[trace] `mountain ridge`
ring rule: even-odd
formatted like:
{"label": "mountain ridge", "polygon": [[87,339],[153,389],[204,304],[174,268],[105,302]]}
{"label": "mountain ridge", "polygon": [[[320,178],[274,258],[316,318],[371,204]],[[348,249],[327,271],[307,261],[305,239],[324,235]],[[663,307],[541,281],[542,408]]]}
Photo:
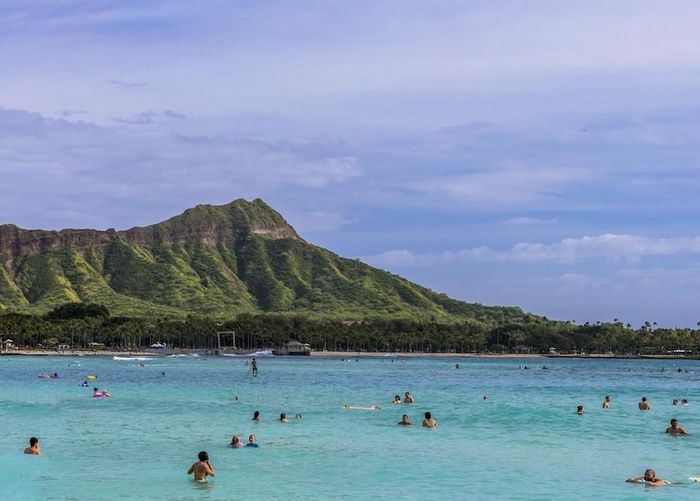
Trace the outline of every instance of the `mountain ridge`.
{"label": "mountain ridge", "polygon": [[230,318],[240,313],[259,312],[298,313],[346,318],[387,317],[455,321],[471,318],[511,317],[524,315],[519,308],[489,307],[455,300],[385,271],[374,268],[355,259],[347,259],[305,241],[281,215],[261,199],[250,201],[239,199],[224,205],[199,205],[160,223],[123,230],[66,229],[62,230],[26,230],[13,225],[0,225],[0,310],[42,313],[67,302],[88,302],[104,304],[115,314],[136,316],[157,315],[178,317],[193,314]]}

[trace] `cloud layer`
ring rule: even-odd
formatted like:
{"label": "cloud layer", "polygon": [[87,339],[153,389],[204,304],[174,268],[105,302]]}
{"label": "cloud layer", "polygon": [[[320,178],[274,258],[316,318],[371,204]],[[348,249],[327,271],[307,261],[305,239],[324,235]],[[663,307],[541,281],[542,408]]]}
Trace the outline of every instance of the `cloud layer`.
{"label": "cloud layer", "polygon": [[694,324],[691,302],[699,300],[697,212],[700,208],[700,113],[696,96],[700,46],[696,25],[700,4],[689,0],[668,5],[644,0],[575,3],[546,0],[527,3],[506,1],[442,2],[192,2],[113,0],[94,2],[11,0],[0,5],[3,46],[0,57],[0,222],[47,228],[85,226],[122,228],[159,221],[197,203],[224,203],[239,197],[262,197],[287,216],[304,237],[344,255],[359,256],[457,297],[486,303],[515,304],[555,317],[597,320],[613,309],[637,320],[653,312],[673,323]]}

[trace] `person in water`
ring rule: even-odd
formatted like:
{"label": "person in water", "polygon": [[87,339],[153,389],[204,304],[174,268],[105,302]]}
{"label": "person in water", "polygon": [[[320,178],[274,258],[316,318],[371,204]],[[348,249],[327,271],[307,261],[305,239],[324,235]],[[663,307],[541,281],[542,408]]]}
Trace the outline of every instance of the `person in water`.
{"label": "person in water", "polygon": [[666,433],[668,433],[674,435],[689,435],[689,433],[685,430],[682,427],[678,426],[678,422],[675,418],[670,420],[670,426],[666,429]]}
{"label": "person in water", "polygon": [[248,442],[245,446],[245,447],[250,448],[258,448],[259,446],[256,441],[256,436],[252,434],[248,436],[250,437],[249,438]]}
{"label": "person in water", "polygon": [[683,406],[687,406],[688,404],[688,400],[686,399],[682,399],[681,404]]}
{"label": "person in water", "polygon": [[646,397],[642,397],[641,401],[638,404],[638,406],[639,410],[643,410],[648,411],[646,410],[651,410],[651,406],[650,405],[647,401]]}
{"label": "person in water", "polygon": [[243,443],[241,441],[240,436],[236,435],[235,435],[233,436],[232,437],[231,442],[229,445],[230,448],[240,448],[244,447]]}
{"label": "person in water", "polygon": [[404,414],[400,422],[398,422],[398,425],[407,426],[411,426],[412,424],[409,420],[408,416]]}
{"label": "person in water", "polygon": [[111,394],[109,393],[107,389],[103,389],[101,393],[103,397],[111,398]]}
{"label": "person in water", "polygon": [[31,455],[41,455],[41,451],[38,438],[34,437],[31,437],[29,441],[30,446],[24,449],[24,454]]}
{"label": "person in water", "polygon": [[302,419],[302,414],[300,413],[296,413],[295,415],[295,419],[300,420]]}
{"label": "person in water", "polygon": [[424,419],[422,423],[423,428],[424,427],[433,428],[437,427],[437,421],[432,418],[431,412],[427,411],[426,411],[424,415]]}
{"label": "person in water", "polygon": [[583,415],[585,411],[584,406],[582,405],[578,405],[577,408],[576,413],[579,415]]}
{"label": "person in water", "polygon": [[280,414],[280,416],[279,421],[283,423],[287,423],[289,422],[288,418],[287,418],[285,413],[284,412]]}
{"label": "person in water", "polygon": [[252,370],[252,374],[255,376],[259,375],[258,374],[257,362],[255,358],[253,357],[251,362]]}
{"label": "person in water", "polygon": [[611,397],[607,395],[606,395],[602,404],[602,408],[604,409],[608,409],[610,406],[611,401]]}
{"label": "person in water", "polygon": [[414,403],[414,399],[410,392],[405,392],[404,401],[404,403],[412,404]]}
{"label": "person in water", "polygon": [[401,404],[401,399],[399,395],[395,395],[393,402],[394,405],[398,405]]}
{"label": "person in water", "polygon": [[210,463],[208,454],[205,450],[198,453],[198,461],[192,464],[187,473],[189,475],[194,473],[194,480],[197,482],[207,482],[207,476],[215,476],[214,470]]}
{"label": "person in water", "polygon": [[679,403],[680,402],[676,399],[675,398],[672,402],[672,405],[677,406]]}
{"label": "person in water", "polygon": [[658,478],[655,473],[653,469],[646,469],[643,476],[637,477],[628,478],[625,482],[640,483],[644,483],[645,485],[657,487],[658,486],[664,486],[672,484],[669,481]]}
{"label": "person in water", "polygon": [[484,394],[482,398],[483,400],[487,400],[489,399],[488,394]]}
{"label": "person in water", "polygon": [[260,412],[261,411],[256,410],[254,412],[252,420],[255,421],[261,421],[262,419]]}
{"label": "person in water", "polygon": [[85,381],[79,386],[84,387],[88,387],[89,385],[87,381]]}

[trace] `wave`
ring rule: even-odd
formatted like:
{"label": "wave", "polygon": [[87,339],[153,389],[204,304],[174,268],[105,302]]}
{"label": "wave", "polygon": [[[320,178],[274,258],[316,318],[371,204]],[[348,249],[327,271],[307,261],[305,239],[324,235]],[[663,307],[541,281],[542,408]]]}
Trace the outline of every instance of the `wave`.
{"label": "wave", "polygon": [[271,349],[259,351],[247,354],[223,354],[223,356],[231,357],[235,357],[248,358],[254,357],[258,358],[263,357],[270,357],[274,356]]}
{"label": "wave", "polygon": [[127,357],[113,356],[113,360],[122,361],[142,361],[153,360],[153,358],[151,357]]}
{"label": "wave", "polygon": [[167,358],[184,358],[195,357],[199,357],[199,355],[195,353],[196,354],[178,354],[168,355]]}

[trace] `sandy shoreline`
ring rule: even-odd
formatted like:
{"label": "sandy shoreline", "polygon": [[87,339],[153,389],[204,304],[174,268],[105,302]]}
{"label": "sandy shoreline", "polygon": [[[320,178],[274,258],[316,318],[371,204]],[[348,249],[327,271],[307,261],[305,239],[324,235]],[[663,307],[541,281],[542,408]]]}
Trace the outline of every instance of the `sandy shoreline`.
{"label": "sandy shoreline", "polygon": [[[676,355],[639,355],[635,356],[603,354],[576,355],[562,354],[551,355],[547,354],[506,354],[484,353],[422,353],[418,352],[404,353],[369,352],[317,351],[312,351],[311,357],[326,357],[349,358],[363,357],[430,358],[471,358],[494,359],[533,359],[548,358],[571,359],[601,359],[605,360],[616,359],[646,359],[671,360],[678,359],[691,360],[696,358]],[[164,357],[172,355],[186,355],[217,356],[216,350],[190,349],[147,350],[138,351],[88,350],[68,350],[64,351],[42,350],[25,350],[0,351],[0,357],[5,356],[65,356],[80,357],[84,356],[135,357]],[[246,351],[222,350],[221,354],[246,356],[254,354]]]}
{"label": "sandy shoreline", "polygon": [[[193,354],[214,356],[213,350],[192,350],[179,349],[173,350],[131,351],[117,351],[103,350],[99,351],[83,350],[67,350],[63,351],[41,350],[13,350],[0,353],[0,356],[103,356],[138,357],[155,357],[182,354]],[[416,352],[408,353],[362,352],[320,351],[312,351],[311,357],[337,357],[342,358],[365,357],[390,357],[413,358],[418,357],[429,358],[544,358],[542,354],[492,354],[470,353],[420,353]],[[226,354],[246,355],[251,353],[236,351],[225,351]]]}

